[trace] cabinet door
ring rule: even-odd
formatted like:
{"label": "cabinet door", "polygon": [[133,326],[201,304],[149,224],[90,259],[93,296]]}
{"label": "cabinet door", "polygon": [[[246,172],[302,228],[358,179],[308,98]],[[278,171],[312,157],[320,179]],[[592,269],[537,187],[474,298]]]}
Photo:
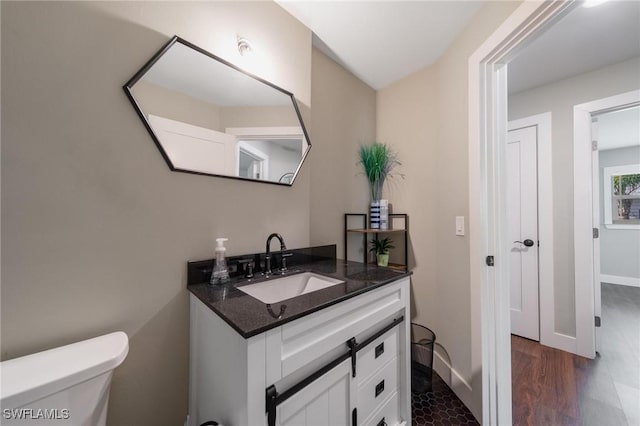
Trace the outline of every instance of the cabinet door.
{"label": "cabinet door", "polygon": [[282,426],[324,426],[328,425],[335,426],[350,425],[350,385],[351,375],[350,358],[343,362],[278,406],[276,420],[276,424]]}

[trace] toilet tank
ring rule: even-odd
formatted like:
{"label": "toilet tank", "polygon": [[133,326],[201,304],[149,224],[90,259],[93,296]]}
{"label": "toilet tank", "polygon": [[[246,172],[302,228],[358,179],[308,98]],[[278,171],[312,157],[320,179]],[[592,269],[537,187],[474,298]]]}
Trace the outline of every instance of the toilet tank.
{"label": "toilet tank", "polygon": [[123,332],[115,332],[106,335],[18,358],[0,363],[0,424],[5,425],[43,425],[47,424],[66,425],[105,425],[111,377],[114,369],[122,363],[128,352],[128,336]]}

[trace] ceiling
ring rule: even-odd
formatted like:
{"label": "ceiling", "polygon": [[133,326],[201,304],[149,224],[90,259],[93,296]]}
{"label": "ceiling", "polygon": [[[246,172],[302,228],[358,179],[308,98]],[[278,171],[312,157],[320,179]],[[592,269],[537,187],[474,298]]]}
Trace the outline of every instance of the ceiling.
{"label": "ceiling", "polygon": [[286,10],[314,32],[314,45],[374,89],[380,89],[412,73],[428,66],[438,59],[466,26],[482,5],[482,1],[297,1],[275,0]]}
{"label": "ceiling", "polygon": [[509,93],[514,93],[540,86],[579,74],[595,70],[604,66],[620,62],[640,55],[640,1],[610,1],[591,8],[577,7],[565,17],[525,48],[508,66]]}
{"label": "ceiling", "polygon": [[[314,32],[314,45],[374,89],[380,89],[435,62],[459,35],[483,5],[482,1],[307,1],[275,0],[285,9]],[[611,1],[593,8],[577,7],[559,23],[529,45],[509,66],[509,88],[511,93],[535,87],[640,55],[640,1]]]}

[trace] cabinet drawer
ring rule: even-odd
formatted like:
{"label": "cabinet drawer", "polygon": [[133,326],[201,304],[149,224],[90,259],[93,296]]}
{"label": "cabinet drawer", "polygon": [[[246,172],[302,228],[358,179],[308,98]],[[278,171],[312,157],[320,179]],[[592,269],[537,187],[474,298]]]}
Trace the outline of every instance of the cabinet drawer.
{"label": "cabinet drawer", "polygon": [[391,426],[399,424],[399,410],[398,393],[394,392],[384,403],[382,407],[367,418],[365,420],[363,424],[367,426]]}
{"label": "cabinet drawer", "polygon": [[358,384],[367,380],[379,369],[393,358],[398,355],[399,339],[399,325],[385,333],[359,352],[358,351],[357,372]]}
{"label": "cabinet drawer", "polygon": [[398,365],[398,358],[394,357],[386,364],[367,380],[358,385],[357,390],[357,403],[358,411],[362,413],[364,418],[382,406],[389,396],[397,391]]}
{"label": "cabinet drawer", "polygon": [[304,318],[282,326],[278,341],[274,343],[277,348],[277,359],[267,359],[268,366],[275,366],[279,371],[280,377],[269,377],[272,382],[314,362],[319,358],[333,350],[342,350],[347,340],[366,331],[381,318],[389,317],[403,309],[406,295],[402,286],[404,279],[319,311]]}

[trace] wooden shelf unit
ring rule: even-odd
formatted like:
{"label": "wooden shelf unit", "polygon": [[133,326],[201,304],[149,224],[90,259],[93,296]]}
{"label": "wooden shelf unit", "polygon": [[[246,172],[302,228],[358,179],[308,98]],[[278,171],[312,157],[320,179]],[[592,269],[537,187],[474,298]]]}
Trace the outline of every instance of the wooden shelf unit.
{"label": "wooden shelf unit", "polygon": [[[349,234],[361,234],[363,238],[363,263],[368,263],[368,235],[372,233],[377,241],[379,234],[391,234],[402,233],[404,245],[404,263],[389,263],[388,267],[393,269],[404,270],[408,270],[408,239],[409,221],[408,214],[401,213],[389,214],[389,225],[392,229],[376,229],[366,228],[368,221],[368,215],[365,213],[344,213],[344,259],[349,261],[348,254]],[[349,223],[351,217],[360,217],[362,220],[362,228],[349,228]],[[394,227],[397,221],[401,221],[403,228]]]}

